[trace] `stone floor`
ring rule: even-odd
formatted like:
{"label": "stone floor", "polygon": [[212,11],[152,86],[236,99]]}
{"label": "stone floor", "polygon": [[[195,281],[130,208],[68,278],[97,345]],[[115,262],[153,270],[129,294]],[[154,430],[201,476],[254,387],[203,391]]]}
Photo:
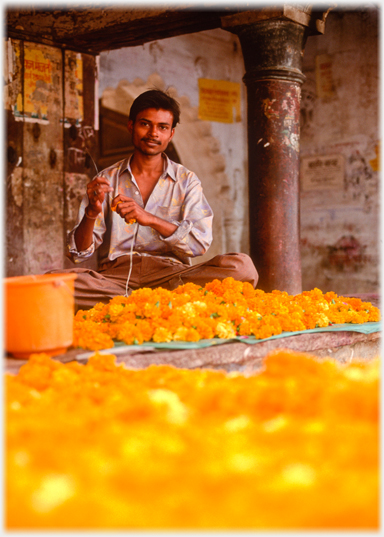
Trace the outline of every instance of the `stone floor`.
{"label": "stone floor", "polygon": [[[369,334],[344,331],[346,332],[329,332],[301,334],[272,340],[268,340],[255,344],[248,344],[240,342],[230,342],[205,348],[182,350],[156,350],[152,348],[136,347],[110,349],[108,353],[116,355],[116,363],[124,363],[126,367],[135,369],[144,368],[152,364],[166,364],[188,369],[201,368],[218,369],[228,371],[237,371],[247,375],[262,369],[264,358],[271,352],[283,348],[295,351],[309,353],[321,359],[326,357],[330,357],[343,363],[347,363],[355,359],[368,360],[380,356],[380,332]],[[70,349],[64,354],[53,358],[63,363],[75,360],[84,363],[94,353],[80,349]],[[6,356],[4,372],[15,374],[26,361]],[[379,305],[379,295],[359,295],[364,301],[368,301],[375,305]]]}

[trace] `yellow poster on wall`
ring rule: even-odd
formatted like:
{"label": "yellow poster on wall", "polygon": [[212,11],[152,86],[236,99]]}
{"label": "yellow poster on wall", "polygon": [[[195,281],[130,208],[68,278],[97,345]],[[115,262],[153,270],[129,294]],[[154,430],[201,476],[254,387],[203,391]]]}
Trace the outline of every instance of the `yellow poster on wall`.
{"label": "yellow poster on wall", "polygon": [[219,80],[205,79],[201,78],[198,80],[199,90],[199,104],[198,117],[203,120],[227,123],[241,122],[241,87],[240,83]]}
{"label": "yellow poster on wall", "polygon": [[24,48],[24,112],[25,118],[31,118],[44,121],[48,121],[48,96],[51,90],[52,80],[52,65],[49,59],[45,55],[42,50],[37,47],[25,45]]}
{"label": "yellow poster on wall", "polygon": [[326,54],[322,55],[316,55],[316,80],[317,96],[323,99],[331,98],[335,96],[335,90],[333,78],[332,73],[332,60],[331,56]]}

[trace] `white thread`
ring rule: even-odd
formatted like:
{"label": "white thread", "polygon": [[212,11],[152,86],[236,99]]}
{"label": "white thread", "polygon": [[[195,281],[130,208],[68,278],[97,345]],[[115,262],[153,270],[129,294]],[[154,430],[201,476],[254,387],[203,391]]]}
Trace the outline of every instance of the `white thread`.
{"label": "white thread", "polygon": [[[132,270],[133,264],[132,266],[133,246],[134,246],[135,238],[138,228],[138,221],[136,224],[136,229],[134,230],[130,253],[130,267],[126,283],[125,297],[128,297],[128,286]],[[97,173],[97,177],[102,176],[102,172],[98,172],[98,169],[92,157],[88,151],[86,151],[90,157],[96,169]],[[112,196],[110,192],[108,192],[108,195],[111,201],[113,200]],[[94,218],[88,216],[85,208],[85,215],[89,218],[93,220]]]}
{"label": "white thread", "polygon": [[137,231],[138,229],[138,222],[137,222],[133,225],[135,225],[135,229],[133,235],[130,253],[130,266],[128,275],[126,283],[126,286],[125,297],[128,297],[128,286],[132,270],[132,264],[133,248]]}
{"label": "white thread", "polygon": [[[135,243],[136,234],[138,230],[138,222],[135,222],[137,223],[131,225],[135,225],[135,229],[133,233],[133,235],[130,252],[130,266],[126,283],[125,293],[124,297],[128,297],[128,286],[133,266],[132,262],[133,252],[134,243]],[[109,196],[111,200],[113,199],[111,193],[108,193]]]}

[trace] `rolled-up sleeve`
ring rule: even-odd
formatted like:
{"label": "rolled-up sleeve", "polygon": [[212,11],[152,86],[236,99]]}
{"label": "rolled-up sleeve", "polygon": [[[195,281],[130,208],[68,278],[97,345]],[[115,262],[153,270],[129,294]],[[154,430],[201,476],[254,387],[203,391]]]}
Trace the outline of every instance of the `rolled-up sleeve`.
{"label": "rolled-up sleeve", "polygon": [[78,213],[77,220],[75,226],[67,235],[67,256],[75,263],[80,263],[91,257],[95,251],[102,243],[106,227],[104,219],[104,211],[99,215],[95,221],[92,244],[85,250],[81,251],[78,250],[76,245],[75,236],[76,231],[84,216],[86,206],[88,205],[88,200],[87,196],[84,196],[81,202]]}

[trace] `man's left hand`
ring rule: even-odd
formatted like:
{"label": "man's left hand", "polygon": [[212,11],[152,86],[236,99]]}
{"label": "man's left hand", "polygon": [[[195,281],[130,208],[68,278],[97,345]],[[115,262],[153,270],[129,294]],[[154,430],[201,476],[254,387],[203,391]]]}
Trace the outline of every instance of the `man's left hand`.
{"label": "man's left hand", "polygon": [[150,226],[153,220],[153,216],[136,203],[133,199],[119,194],[118,196],[114,198],[111,205],[119,216],[125,220],[128,224],[133,219],[137,221],[140,225],[145,226]]}
{"label": "man's left hand", "polygon": [[148,226],[157,231],[164,237],[168,237],[176,231],[177,227],[176,225],[160,218],[146,211],[131,198],[120,194],[114,198],[111,206],[120,217],[124,219],[126,223],[130,223],[131,220],[136,220],[141,226]]}

